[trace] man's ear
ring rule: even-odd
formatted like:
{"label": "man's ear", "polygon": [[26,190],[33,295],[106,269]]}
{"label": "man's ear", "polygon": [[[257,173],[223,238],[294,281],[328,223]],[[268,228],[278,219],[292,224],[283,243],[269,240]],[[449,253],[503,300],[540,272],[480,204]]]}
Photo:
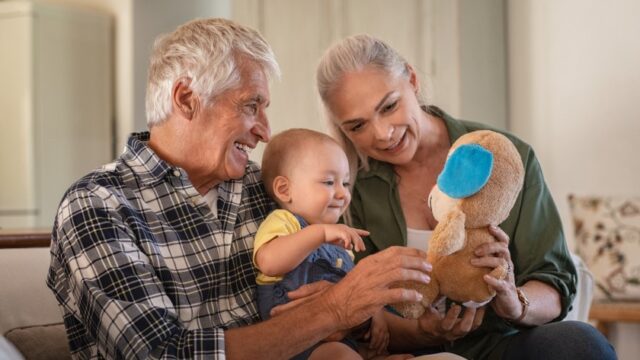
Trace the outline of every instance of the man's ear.
{"label": "man's ear", "polygon": [[289,185],[290,183],[288,178],[284,176],[277,176],[273,181],[273,192],[278,201],[284,203],[289,203],[291,200],[290,187]]}
{"label": "man's ear", "polygon": [[409,74],[409,81],[413,89],[416,94],[419,92],[420,88],[420,84],[416,73],[414,69],[411,65],[407,63],[405,66]]}
{"label": "man's ear", "polygon": [[182,77],[175,82],[172,89],[172,103],[174,111],[178,112],[184,119],[192,120],[199,106],[199,99],[197,95],[190,87],[191,79],[184,77]]}

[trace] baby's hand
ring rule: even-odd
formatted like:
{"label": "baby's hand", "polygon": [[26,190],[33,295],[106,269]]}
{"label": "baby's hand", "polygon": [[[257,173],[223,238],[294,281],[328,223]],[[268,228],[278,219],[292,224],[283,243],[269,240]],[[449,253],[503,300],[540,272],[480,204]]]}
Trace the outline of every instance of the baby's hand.
{"label": "baby's hand", "polygon": [[372,317],[371,325],[369,331],[364,337],[369,339],[369,348],[375,351],[378,355],[386,354],[389,341],[389,333],[387,323],[384,317],[384,310],[381,310]]}
{"label": "baby's hand", "polygon": [[325,242],[344,247],[347,250],[361,251],[365,250],[364,242],[361,237],[369,235],[369,231],[352,228],[343,224],[323,224],[325,238]]}

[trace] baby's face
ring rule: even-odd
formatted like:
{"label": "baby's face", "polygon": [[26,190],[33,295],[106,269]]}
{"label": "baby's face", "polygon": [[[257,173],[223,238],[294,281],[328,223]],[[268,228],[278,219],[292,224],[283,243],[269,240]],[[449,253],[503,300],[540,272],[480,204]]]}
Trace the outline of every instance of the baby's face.
{"label": "baby's face", "polygon": [[303,149],[290,174],[290,189],[291,201],[283,206],[288,210],[301,216],[310,224],[321,223],[336,223],[350,202],[351,196],[349,189],[350,178],[348,161],[344,152],[337,144],[329,143],[318,143]]}

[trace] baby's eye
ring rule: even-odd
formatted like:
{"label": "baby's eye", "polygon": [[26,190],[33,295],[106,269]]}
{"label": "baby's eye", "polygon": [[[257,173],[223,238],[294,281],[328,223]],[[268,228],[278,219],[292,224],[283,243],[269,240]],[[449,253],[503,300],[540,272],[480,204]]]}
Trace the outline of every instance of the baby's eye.
{"label": "baby's eye", "polygon": [[333,186],[335,183],[335,181],[331,180],[326,180],[322,182],[324,183],[323,184],[330,186]]}
{"label": "baby's eye", "polygon": [[350,187],[351,183],[349,182],[343,182],[342,186],[346,188]]}

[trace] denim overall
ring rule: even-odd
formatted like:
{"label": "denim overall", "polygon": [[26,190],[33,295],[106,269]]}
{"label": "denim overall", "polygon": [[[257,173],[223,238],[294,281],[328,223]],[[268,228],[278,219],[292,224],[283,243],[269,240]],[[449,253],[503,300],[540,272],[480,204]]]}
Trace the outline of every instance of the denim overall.
{"label": "denim overall", "polygon": [[[260,315],[263,320],[267,320],[270,316],[269,314],[272,308],[278,305],[284,304],[290,301],[287,295],[288,292],[296,289],[305,284],[312,283],[317,281],[324,280],[335,283],[344,277],[354,266],[353,260],[347,251],[341,247],[325,243],[315,250],[299,265],[294,269],[285,275],[282,280],[276,283],[257,286],[257,293],[258,307]],[[308,226],[307,222],[300,216],[295,215],[300,224],[301,228]],[[337,263],[342,266],[340,268],[336,267]]]}

